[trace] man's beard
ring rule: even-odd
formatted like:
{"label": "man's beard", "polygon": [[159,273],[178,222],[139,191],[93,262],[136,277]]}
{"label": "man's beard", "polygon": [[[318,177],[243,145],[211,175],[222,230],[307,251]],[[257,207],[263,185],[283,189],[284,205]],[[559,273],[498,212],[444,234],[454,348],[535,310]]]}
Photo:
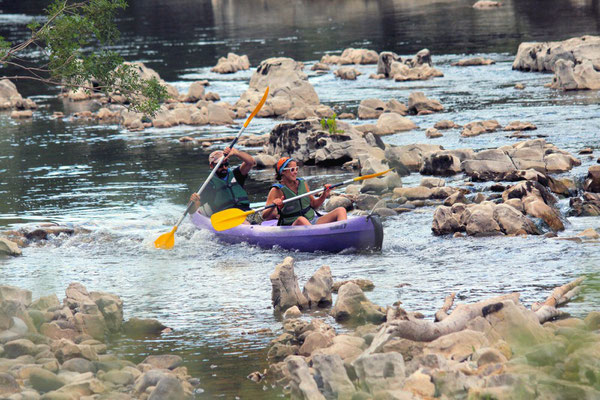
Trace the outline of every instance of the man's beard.
{"label": "man's beard", "polygon": [[222,179],[223,178],[227,175],[228,170],[227,169],[219,168],[215,174],[220,178]]}

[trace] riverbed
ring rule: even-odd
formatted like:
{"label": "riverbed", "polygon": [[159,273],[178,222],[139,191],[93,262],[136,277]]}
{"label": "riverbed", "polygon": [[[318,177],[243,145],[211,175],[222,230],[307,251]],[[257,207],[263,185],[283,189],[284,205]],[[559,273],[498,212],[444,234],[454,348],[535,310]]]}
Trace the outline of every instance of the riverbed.
{"label": "riverbed", "polygon": [[[245,379],[247,374],[266,367],[266,347],[282,325],[271,309],[270,274],[286,255],[294,257],[301,287],[321,265],[330,265],[334,279],[367,278],[376,284],[368,299],[384,306],[400,300],[405,308],[432,316],[450,292],[457,292],[459,301],[472,302],[494,294],[519,291],[525,304],[544,299],[552,288],[583,274],[598,272],[600,244],[525,237],[464,238],[436,237],[431,232],[433,206],[385,219],[383,251],[364,254],[308,254],[217,243],[208,233],[196,231],[187,219],[178,230],[173,251],[157,251],[152,244],[159,235],[169,231],[183,212],[188,199],[208,175],[207,151],[197,144],[179,143],[180,136],[209,137],[234,135],[244,121],[233,127],[180,127],[130,132],[117,125],[102,125],[51,118],[54,111],[74,112],[79,105],[58,100],[56,88],[16,83],[23,96],[31,96],[40,106],[31,121],[17,121],[0,114],[0,229],[15,229],[29,223],[55,222],[87,228],[91,232],[57,237],[24,249],[22,258],[0,258],[0,282],[32,290],[34,297],[55,293],[61,297],[69,282],[82,282],[88,289],[117,293],[124,301],[125,316],[157,318],[175,332],[141,342],[119,337],[111,339],[112,350],[139,362],[148,354],[172,352],[183,356],[191,375],[201,378],[197,397],[253,398],[278,396],[278,392]],[[581,180],[600,155],[600,95],[597,91],[561,92],[544,87],[552,75],[513,71],[511,67],[519,42],[564,39],[581,34],[600,34],[600,13],[595,1],[552,3],[507,1],[498,10],[474,11],[468,1],[301,1],[292,3],[269,1],[179,1],[164,6],[158,1],[130,1],[130,6],[118,22],[124,36],[117,47],[129,61],[143,61],[183,93],[194,80],[210,80],[209,89],[233,104],[246,89],[253,70],[222,76],[209,71],[229,51],[249,56],[252,67],[268,57],[287,56],[306,63],[305,70],[322,103],[332,106],[337,112],[354,112],[363,98],[397,99],[405,104],[410,93],[418,90],[444,104],[445,112],[411,118],[420,128],[382,138],[388,144],[434,143],[448,148],[493,148],[518,142],[504,130],[464,139],[458,130],[444,131],[443,138],[427,139],[424,130],[443,118],[462,124],[476,120],[497,119],[503,126],[514,120],[533,122],[545,140],[573,154],[586,147],[594,149],[593,156],[579,156],[583,164],[563,175]],[[359,47],[411,56],[424,47],[431,49],[434,65],[445,77],[405,83],[367,79],[376,66],[357,66],[363,74],[355,81],[340,81],[330,72],[321,76],[309,70],[326,53],[339,54],[345,47]],[[0,33],[13,41],[25,38],[25,24],[41,14],[42,0],[21,5],[1,5]],[[346,180],[353,173],[336,168],[302,167],[301,172],[312,186]],[[263,203],[273,177],[273,170],[253,171],[247,187],[255,206]],[[569,218],[563,237],[572,236],[588,227],[600,228],[599,218]],[[246,133],[267,134],[280,121],[255,117]],[[494,65],[462,68],[450,64],[471,55],[494,59]],[[588,295],[565,309],[579,316],[595,308],[597,303]],[[405,185],[417,185],[422,177],[416,173],[402,179]],[[447,179],[450,185],[462,183],[464,175]],[[562,212],[568,210],[568,199],[560,202]],[[485,191],[489,183],[478,183],[475,188]],[[525,90],[515,90],[515,83],[524,83]],[[323,313],[319,315],[334,325],[334,320]]]}

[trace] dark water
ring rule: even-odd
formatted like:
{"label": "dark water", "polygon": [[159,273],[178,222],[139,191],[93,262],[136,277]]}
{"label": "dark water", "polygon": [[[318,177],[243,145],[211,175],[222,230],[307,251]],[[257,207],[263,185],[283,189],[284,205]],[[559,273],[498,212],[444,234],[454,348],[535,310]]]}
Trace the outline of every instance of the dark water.
{"label": "dark water", "polygon": [[[185,221],[179,230],[174,250],[160,253],[151,246],[157,236],[170,230],[184,209],[190,192],[197,189],[209,172],[206,167],[208,152],[194,145],[178,143],[180,136],[209,137],[234,134],[243,121],[232,127],[181,127],[132,133],[114,125],[98,125],[50,118],[54,111],[76,112],[81,105],[56,100],[57,89],[19,81],[18,88],[41,105],[31,121],[12,121],[7,114],[0,115],[0,229],[16,228],[30,222],[51,221],[86,226],[92,233],[59,238],[25,249],[23,258],[0,259],[0,282],[30,289],[37,296],[63,292],[71,281],[80,281],[90,289],[117,293],[124,299],[126,316],[153,317],[174,328],[175,333],[141,342],[115,337],[112,350],[140,362],[147,354],[170,352],[183,355],[191,374],[202,379],[198,397],[253,398],[275,397],[278,393],[244,379],[248,373],[266,368],[265,347],[281,325],[270,309],[270,272],[286,255],[294,256],[301,286],[321,264],[330,265],[335,279],[369,278],[377,287],[367,297],[384,306],[400,299],[407,308],[432,315],[451,290],[463,301],[474,301],[500,292],[519,291],[525,304],[546,298],[550,289],[584,273],[596,272],[600,259],[597,242],[584,244],[540,238],[465,238],[433,237],[430,232],[433,208],[426,208],[386,220],[383,252],[358,255],[303,254],[261,250],[244,245],[223,246]],[[565,93],[543,88],[552,76],[511,71],[511,64],[520,41],[560,40],[579,35],[600,33],[598,1],[508,1],[498,10],[476,11],[465,1],[133,1],[118,22],[124,36],[116,47],[128,60],[144,62],[184,93],[194,80],[207,79],[224,101],[235,102],[245,90],[252,71],[222,76],[209,72],[219,57],[231,52],[248,55],[253,66],[272,56],[287,56],[311,64],[327,53],[338,53],[346,47],[364,47],[408,56],[427,46],[432,52],[435,65],[446,77],[424,82],[384,82],[367,79],[375,66],[359,66],[363,74],[356,81],[341,83],[330,74],[319,76],[306,71],[321,100],[341,111],[355,111],[361,99],[372,97],[405,101],[417,89],[445,104],[445,113],[413,118],[420,129],[383,138],[391,144],[436,143],[448,148],[489,148],[517,142],[501,132],[463,139],[458,131],[447,131],[441,139],[425,139],[424,130],[443,118],[462,124],[478,119],[496,118],[503,126],[514,120],[532,121],[547,141],[576,154],[582,147],[600,148],[600,99],[597,91]],[[0,34],[15,42],[26,37],[25,25],[43,12],[44,1],[0,1]],[[351,175],[336,169],[305,168],[302,172],[312,185],[341,181]],[[262,202],[272,179],[272,171],[254,171],[248,187],[252,201]],[[497,61],[489,67],[456,68],[449,65],[467,54],[482,55]],[[566,236],[600,225],[598,218],[568,218]],[[255,118],[246,132],[268,133],[278,121]],[[567,308],[578,316],[594,308],[598,302],[589,296]],[[564,175],[580,180],[599,155],[582,157],[583,165]],[[417,184],[422,176],[415,174],[404,179],[406,185]],[[517,81],[527,85],[523,92],[512,89]],[[33,51],[25,55],[34,62],[41,56]],[[464,177],[451,178],[448,184],[460,184]]]}

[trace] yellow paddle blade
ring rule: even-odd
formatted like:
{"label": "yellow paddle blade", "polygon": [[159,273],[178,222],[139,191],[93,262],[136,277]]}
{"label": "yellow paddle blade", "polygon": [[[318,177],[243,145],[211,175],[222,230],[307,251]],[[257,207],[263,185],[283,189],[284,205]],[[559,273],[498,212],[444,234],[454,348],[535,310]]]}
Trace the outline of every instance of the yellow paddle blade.
{"label": "yellow paddle blade", "polygon": [[354,178],[354,181],[358,181],[372,178],[380,176],[385,174],[393,169],[393,168],[382,172],[366,175],[361,176]]}
{"label": "yellow paddle blade", "polygon": [[236,208],[231,208],[216,213],[211,216],[211,223],[213,227],[216,231],[221,231],[233,228],[243,223],[248,215],[253,214],[255,210],[244,211]]}
{"label": "yellow paddle blade", "polygon": [[247,127],[250,122],[253,118],[259,111],[264,104],[267,98],[269,90],[269,87],[267,87],[264,94],[262,98],[254,110],[248,118],[244,124],[244,127]]}
{"label": "yellow paddle blade", "polygon": [[162,235],[158,237],[154,243],[156,248],[161,249],[169,249],[173,248],[174,244],[174,238],[177,227],[174,227],[172,231],[168,233]]}

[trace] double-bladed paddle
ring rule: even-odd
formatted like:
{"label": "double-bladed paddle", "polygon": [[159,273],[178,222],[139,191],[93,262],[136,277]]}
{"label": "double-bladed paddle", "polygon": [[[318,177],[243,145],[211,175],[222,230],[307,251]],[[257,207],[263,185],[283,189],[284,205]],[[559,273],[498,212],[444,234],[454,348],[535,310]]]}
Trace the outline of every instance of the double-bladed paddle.
{"label": "double-bladed paddle", "polygon": [[[227,209],[216,213],[211,216],[211,224],[216,231],[221,231],[233,228],[243,223],[248,215],[268,209],[277,206],[274,204],[273,204],[257,209],[246,211],[236,208]],[[331,189],[354,182],[382,176],[393,169],[389,169],[382,172],[356,177],[330,186]],[[309,192],[287,199],[282,202],[284,204],[311,195],[324,191],[324,188],[319,188]]]}
{"label": "double-bladed paddle", "polygon": [[[181,223],[193,205],[193,201],[190,201],[185,211],[171,231],[158,237],[154,243],[156,248],[163,249],[171,249],[174,245],[174,239],[175,233]],[[232,142],[229,147],[232,148],[237,142],[242,133],[256,114],[257,114],[267,99],[269,88],[267,87],[262,98],[248,118]],[[220,159],[209,175],[197,192],[199,196],[205,188],[223,162],[225,157],[223,155]]]}

